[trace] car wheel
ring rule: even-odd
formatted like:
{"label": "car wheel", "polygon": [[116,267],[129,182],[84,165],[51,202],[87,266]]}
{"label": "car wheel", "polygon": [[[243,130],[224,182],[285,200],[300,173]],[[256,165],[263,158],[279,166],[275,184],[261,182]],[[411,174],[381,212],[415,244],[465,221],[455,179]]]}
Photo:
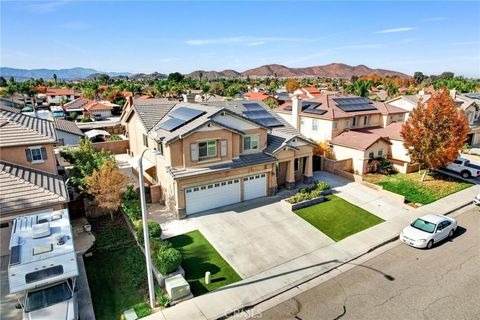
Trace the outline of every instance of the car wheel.
{"label": "car wheel", "polygon": [[463,171],[461,174],[463,178],[468,179],[466,178],[470,178],[470,172],[466,171]]}
{"label": "car wheel", "polygon": [[433,240],[430,240],[427,244],[427,249],[431,249],[433,246]]}
{"label": "car wheel", "polygon": [[452,230],[454,229],[450,230],[448,237],[451,238],[452,238],[454,234],[454,230]]}

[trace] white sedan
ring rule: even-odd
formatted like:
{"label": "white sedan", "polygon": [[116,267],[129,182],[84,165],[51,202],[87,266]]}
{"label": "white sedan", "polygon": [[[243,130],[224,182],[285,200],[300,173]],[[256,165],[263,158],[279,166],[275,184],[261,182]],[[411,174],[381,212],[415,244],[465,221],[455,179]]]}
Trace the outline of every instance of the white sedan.
{"label": "white sedan", "polygon": [[401,232],[400,237],[401,241],[411,246],[418,248],[426,248],[430,249],[434,243],[438,243],[448,237],[452,237],[457,227],[457,223],[455,219],[444,216],[429,214],[415,220]]}
{"label": "white sedan", "polygon": [[480,194],[477,194],[474,198],[473,203],[476,205],[480,205]]}

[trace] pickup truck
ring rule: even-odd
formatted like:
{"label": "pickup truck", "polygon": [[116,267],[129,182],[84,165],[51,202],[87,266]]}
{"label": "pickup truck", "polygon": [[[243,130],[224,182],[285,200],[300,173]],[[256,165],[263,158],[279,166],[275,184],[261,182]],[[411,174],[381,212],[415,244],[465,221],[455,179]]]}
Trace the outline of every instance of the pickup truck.
{"label": "pickup truck", "polygon": [[458,157],[456,160],[447,166],[447,169],[458,173],[464,178],[469,178],[473,177],[475,178],[480,176],[480,166],[472,164],[471,164],[469,159]]}

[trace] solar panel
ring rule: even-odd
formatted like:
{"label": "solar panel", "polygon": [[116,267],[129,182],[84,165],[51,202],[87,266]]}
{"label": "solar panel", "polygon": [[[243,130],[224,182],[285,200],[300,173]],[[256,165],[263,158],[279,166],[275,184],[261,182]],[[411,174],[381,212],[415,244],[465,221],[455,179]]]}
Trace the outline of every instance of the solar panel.
{"label": "solar panel", "polygon": [[470,94],[465,94],[465,96],[466,96],[473,99],[480,99],[480,93],[468,93]]}
{"label": "solar panel", "polygon": [[353,105],[342,105],[338,106],[340,109],[346,112],[365,111],[373,110],[377,110],[378,109],[374,106],[370,104],[360,104],[356,105],[352,104]]}
{"label": "solar panel", "polygon": [[272,117],[272,115],[268,112],[266,110],[262,109],[263,110],[251,111],[245,111],[244,114],[245,115],[250,119],[256,119],[268,117]]}
{"label": "solar panel", "polygon": [[273,117],[268,117],[270,118],[265,118],[255,119],[254,121],[264,126],[268,127],[272,127],[283,126],[283,125],[280,121]]}
{"label": "solar panel", "polygon": [[175,118],[171,118],[159,124],[159,128],[167,131],[172,132],[172,131],[186,123],[187,121]]}
{"label": "solar panel", "polygon": [[359,97],[350,97],[346,98],[337,98],[333,100],[339,105],[354,105],[369,104],[370,102],[367,98]]}
{"label": "solar panel", "polygon": [[262,108],[262,110],[248,111],[243,112],[244,115],[250,119],[262,125],[267,127],[282,126],[282,123],[279,121],[271,114],[269,112]]}
{"label": "solar panel", "polygon": [[264,108],[260,105],[257,103],[243,103],[244,107],[249,111],[255,111],[264,110]]}
{"label": "solar panel", "polygon": [[322,115],[326,113],[327,111],[328,110],[320,109],[309,108],[307,109],[306,109],[302,112],[313,114]]}
{"label": "solar panel", "polygon": [[184,107],[179,107],[168,114],[170,117],[179,119],[187,121],[190,121],[204,114],[205,112],[201,110]]}

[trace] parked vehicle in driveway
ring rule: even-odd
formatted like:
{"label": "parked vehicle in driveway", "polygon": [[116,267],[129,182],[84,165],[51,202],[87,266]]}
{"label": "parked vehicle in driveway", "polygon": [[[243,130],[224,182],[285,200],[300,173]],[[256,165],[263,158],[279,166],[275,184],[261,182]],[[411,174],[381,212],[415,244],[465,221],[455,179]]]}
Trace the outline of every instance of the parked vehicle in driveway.
{"label": "parked vehicle in driveway", "polygon": [[429,214],[415,220],[401,232],[400,237],[401,241],[411,246],[418,248],[426,248],[430,249],[433,245],[445,239],[454,235],[457,227],[457,223],[455,219],[449,217]]}
{"label": "parked vehicle in driveway", "polygon": [[474,198],[473,203],[476,205],[480,205],[480,194],[477,194]]}
{"label": "parked vehicle in driveway", "polygon": [[458,173],[464,178],[469,178],[473,177],[475,178],[480,176],[480,166],[472,164],[469,159],[458,157],[456,160],[447,166],[447,169]]}

